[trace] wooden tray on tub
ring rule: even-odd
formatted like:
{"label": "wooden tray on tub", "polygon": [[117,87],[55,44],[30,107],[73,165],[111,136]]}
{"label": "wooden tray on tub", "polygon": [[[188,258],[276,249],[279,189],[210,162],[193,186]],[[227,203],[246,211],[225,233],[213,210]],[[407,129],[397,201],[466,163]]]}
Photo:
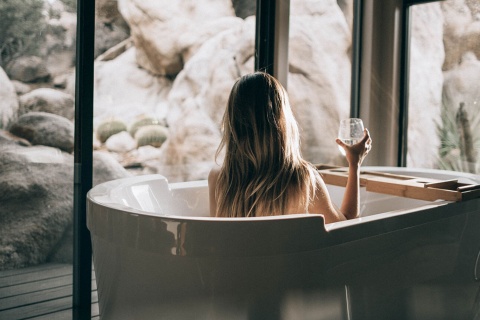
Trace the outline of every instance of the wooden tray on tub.
{"label": "wooden tray on tub", "polygon": [[[459,183],[458,179],[444,180],[402,175],[372,171],[365,171],[361,170],[360,177],[360,185],[368,191],[427,201],[443,200],[450,201],[462,201],[480,197],[480,184],[473,184]],[[326,184],[329,184],[343,187],[347,184],[348,172],[348,167],[339,167],[319,164],[315,165],[322,176]]]}

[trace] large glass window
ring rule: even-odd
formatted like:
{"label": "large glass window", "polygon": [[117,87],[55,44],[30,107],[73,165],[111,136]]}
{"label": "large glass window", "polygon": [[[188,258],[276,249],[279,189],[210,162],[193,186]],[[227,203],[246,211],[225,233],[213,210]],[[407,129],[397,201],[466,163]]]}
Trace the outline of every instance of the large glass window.
{"label": "large glass window", "polygon": [[412,28],[411,34],[409,101],[407,166],[435,168],[475,173],[479,173],[478,152],[480,145],[480,119],[478,109],[480,105],[480,33],[480,0],[460,1],[449,0],[440,2],[412,6],[411,14]]}
{"label": "large glass window", "polygon": [[[238,77],[254,70],[255,19],[256,1],[219,1],[208,1],[208,10],[202,0],[186,7],[181,0],[159,4],[154,1],[129,1],[121,2],[115,15],[118,19],[109,18],[120,26],[128,26],[129,36],[124,39],[118,38],[117,44],[97,57],[95,67],[95,110],[94,115],[95,149],[115,159],[132,174],[145,174],[158,173],[167,177],[170,182],[205,179],[214,163],[215,153],[220,141],[220,123],[231,87]],[[350,103],[353,0],[343,1],[291,1],[290,10],[288,90],[293,108],[302,132],[302,153],[311,162],[344,164],[335,142],[339,120],[350,115]],[[107,24],[112,29],[116,24]]]}
{"label": "large glass window", "polygon": [[354,0],[340,0],[338,1],[291,1],[290,8],[289,60],[288,91],[293,109],[301,128],[302,144],[302,153],[310,162],[317,163],[346,165],[344,158],[340,153],[335,142],[338,132],[339,120],[350,117],[350,100],[352,61],[352,33]]}
{"label": "large glass window", "polygon": [[[71,301],[73,234],[72,236],[74,179],[74,122],[76,22],[76,0],[1,0],[0,5],[0,269],[3,281],[2,290],[0,315],[2,319],[34,316],[70,308]],[[57,308],[48,308],[56,303]]]}

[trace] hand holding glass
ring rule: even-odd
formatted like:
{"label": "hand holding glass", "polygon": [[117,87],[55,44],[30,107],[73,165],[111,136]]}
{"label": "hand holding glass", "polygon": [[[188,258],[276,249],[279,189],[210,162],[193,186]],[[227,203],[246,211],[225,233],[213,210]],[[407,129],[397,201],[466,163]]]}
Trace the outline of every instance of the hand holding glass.
{"label": "hand holding glass", "polygon": [[[349,118],[340,121],[340,124],[338,138],[348,145],[353,145],[361,141],[364,136],[364,128],[363,121],[358,118]],[[337,146],[344,157],[346,155],[345,150],[341,146]]]}

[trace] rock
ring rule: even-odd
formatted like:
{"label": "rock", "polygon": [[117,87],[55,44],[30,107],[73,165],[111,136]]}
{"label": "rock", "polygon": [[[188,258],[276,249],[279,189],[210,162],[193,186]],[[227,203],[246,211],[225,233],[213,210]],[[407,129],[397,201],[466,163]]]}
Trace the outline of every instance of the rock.
{"label": "rock", "polygon": [[[448,70],[456,66],[459,62],[464,54],[469,51],[474,52],[479,59],[480,57],[480,20],[474,20],[480,9],[478,9],[478,1],[464,0],[453,0],[441,2],[442,11],[444,16],[444,34],[443,38],[444,42],[445,58],[443,70]],[[471,9],[474,10],[472,15]]]}
{"label": "rock", "polygon": [[124,29],[117,26],[117,25],[104,22],[97,20],[95,24],[95,51],[94,55],[97,57],[116,45],[129,38],[129,33],[128,28]]}
{"label": "rock", "polygon": [[96,61],[108,61],[112,60],[116,58],[127,51],[127,50],[133,46],[133,41],[131,37],[127,38],[129,39],[126,39],[112,47],[107,50],[96,58]]}
{"label": "rock", "polygon": [[9,145],[7,144],[14,145],[27,146],[31,146],[31,143],[27,140],[16,136],[9,132],[4,130],[0,130],[0,146],[5,145]]}
{"label": "rock", "polygon": [[[236,79],[254,70],[254,43],[255,17],[249,17],[233,28],[228,29],[206,41],[186,64],[184,68],[175,80],[168,96],[170,107],[167,117],[167,123],[171,124],[175,123],[184,116],[197,115],[193,112],[189,113],[188,109],[202,109],[219,127],[227,102],[229,93]],[[218,68],[219,64],[223,68]]]}
{"label": "rock", "polygon": [[182,52],[185,49],[178,45],[179,35],[202,29],[204,24],[219,18],[234,15],[231,2],[222,0],[198,0],[194,2],[188,0],[162,1],[119,0],[119,9],[125,19],[130,26],[132,35],[137,49],[137,62],[143,68],[156,75],[163,75],[174,76],[183,69]]}
{"label": "rock", "polygon": [[136,148],[137,144],[135,140],[128,132],[124,131],[121,132],[113,135],[109,137],[105,143],[106,148],[110,151],[114,152],[123,153],[130,151]]}
{"label": "rock", "polygon": [[15,80],[11,80],[12,84],[14,85],[15,91],[17,94],[18,95],[22,95],[27,93],[31,91],[32,90],[30,86],[29,85],[22,82]]}
{"label": "rock", "polygon": [[[292,108],[300,127],[302,143],[302,154],[308,160],[314,163],[340,163],[344,159],[340,156],[335,140],[338,133],[338,124],[340,119],[348,117],[350,109],[350,92],[351,70],[350,55],[351,33],[344,15],[335,1],[295,1],[291,3],[291,15],[289,43],[289,66],[288,91]],[[335,37],[330,36],[335,33]]]}
{"label": "rock", "polygon": [[[349,100],[351,68],[349,51],[351,35],[345,17],[335,1],[296,1],[291,3],[290,58],[288,89],[291,104],[301,130],[303,156],[310,161],[320,163],[333,163],[341,159],[335,141],[337,134],[339,120],[348,116],[351,104]],[[217,126],[218,136],[222,117],[227,103],[228,95],[235,81],[238,77],[254,70],[254,48],[255,18],[251,17],[244,20],[242,24],[224,31],[205,42],[191,59],[186,63],[184,68],[175,80],[169,95],[170,110],[166,121],[172,125],[181,119],[188,122],[187,117],[198,115],[196,109],[203,111]],[[207,152],[211,152],[209,157],[213,160],[219,140],[211,138],[216,136],[211,134],[204,139],[210,144],[207,148],[203,143],[204,154],[197,154],[200,163]],[[168,146],[178,140],[189,141],[190,136],[175,137],[175,130],[171,130]],[[174,156],[174,152],[166,153],[165,157]],[[179,165],[183,161],[179,157],[175,160]],[[188,157],[194,158],[193,151]],[[181,133],[188,134],[188,130]]]}
{"label": "rock", "polygon": [[[0,270],[25,267],[48,262],[72,263],[73,242],[72,235],[73,207],[73,156],[54,148],[42,146],[25,147],[5,145],[0,141],[0,211]],[[110,157],[105,154],[94,152],[93,157],[93,185],[131,175]]]}
{"label": "rock", "polygon": [[18,100],[14,85],[9,79],[7,75],[1,67],[0,68],[0,124],[0,129],[7,128],[12,121],[16,120],[18,112],[19,106]]}
{"label": "rock", "polygon": [[[435,168],[438,161],[438,148],[440,143],[437,131],[437,124],[441,123],[442,95],[442,66],[445,55],[443,48],[443,24],[441,7],[439,3],[432,3],[414,7],[412,11],[412,23],[410,59],[410,73],[408,125],[408,136],[407,165],[412,167]],[[424,143],[427,136],[429,143]]]}
{"label": "rock", "polygon": [[42,146],[26,147],[3,147],[0,153],[0,165],[2,169],[0,173],[0,270],[24,267],[41,263],[45,263],[67,228],[71,227],[72,221],[73,193],[73,157],[56,149]]}
{"label": "rock", "polygon": [[51,88],[38,88],[20,97],[20,114],[24,114],[28,112],[45,112],[55,114],[66,118],[70,120],[74,120],[75,108],[74,96]]}
{"label": "rock", "polygon": [[96,10],[95,37],[95,57],[97,57],[109,49],[120,43],[129,37],[130,29],[128,25],[118,10],[118,4],[116,0],[99,0],[95,2]]}
{"label": "rock", "polygon": [[480,92],[477,85],[480,83],[480,62],[472,52],[467,52],[463,57],[460,64],[448,71],[444,72],[443,93],[443,98],[444,106],[449,113],[455,114],[458,109],[461,102],[465,102],[465,111],[471,116],[477,115],[480,101]]}
{"label": "rock", "polygon": [[243,24],[243,20],[239,18],[235,17],[222,17],[217,19],[203,23],[201,28],[194,29],[184,33],[180,34],[178,38],[178,45],[181,50],[181,57],[184,64],[188,62],[190,59],[198,50],[203,44],[206,41],[220,33],[226,30],[241,26]]}
{"label": "rock", "polygon": [[32,56],[27,56],[18,58],[9,63],[6,70],[8,74],[12,80],[16,80],[28,83],[37,82],[41,82],[46,80],[50,77],[50,73],[47,68],[46,63],[40,57]]}
{"label": "rock", "polygon": [[100,151],[93,151],[93,187],[101,183],[112,180],[119,179],[131,176],[131,174],[126,171],[109,153]]}
{"label": "rock", "polygon": [[43,54],[45,57],[46,65],[52,77],[56,77],[69,72],[75,65],[76,47],[76,22],[77,18],[76,13],[66,11],[65,9],[59,9],[59,16],[49,20],[48,25],[49,23],[48,31],[46,35],[46,41],[43,47]]}
{"label": "rock", "polygon": [[258,1],[252,0],[232,0],[232,5],[234,9],[235,13],[236,16],[241,18],[244,19],[250,16],[252,16],[256,15],[256,2]]}
{"label": "rock", "polygon": [[135,60],[135,53],[136,49],[132,47],[115,59],[108,61],[96,62],[95,70],[94,115],[95,126],[109,118],[114,117],[122,120],[128,124],[137,116],[144,113],[160,118],[164,118],[168,110],[168,106],[166,98],[170,90],[172,81],[164,77],[159,77],[153,76],[143,69],[139,68]]}
{"label": "rock", "polygon": [[30,112],[19,117],[19,119],[11,126],[9,130],[12,134],[25,139],[34,145],[43,145],[57,148],[69,153],[73,152],[74,144],[74,124],[65,118],[60,116],[43,112]]}
{"label": "rock", "polygon": [[67,86],[70,74],[61,74],[59,75],[54,77],[52,81],[53,87],[56,88],[61,89],[65,89]]}

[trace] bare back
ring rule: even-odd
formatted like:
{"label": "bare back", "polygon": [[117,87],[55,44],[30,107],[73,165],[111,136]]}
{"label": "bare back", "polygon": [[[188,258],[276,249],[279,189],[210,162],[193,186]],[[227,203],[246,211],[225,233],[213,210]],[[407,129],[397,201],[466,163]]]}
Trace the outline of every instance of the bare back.
{"label": "bare back", "polygon": [[[314,200],[310,205],[307,213],[318,214],[323,214],[326,223],[330,223],[339,221],[346,220],[344,215],[336,210],[332,203],[327,189],[323,180],[320,180],[318,184]],[[216,168],[210,171],[208,178],[209,194],[210,212],[210,216],[214,217],[216,216],[217,200],[215,196],[215,192],[218,176],[221,170]],[[288,202],[289,204],[287,210],[282,214],[297,214],[306,213],[304,209],[305,207],[303,203],[299,199],[297,193],[291,192],[290,194],[292,198]]]}

